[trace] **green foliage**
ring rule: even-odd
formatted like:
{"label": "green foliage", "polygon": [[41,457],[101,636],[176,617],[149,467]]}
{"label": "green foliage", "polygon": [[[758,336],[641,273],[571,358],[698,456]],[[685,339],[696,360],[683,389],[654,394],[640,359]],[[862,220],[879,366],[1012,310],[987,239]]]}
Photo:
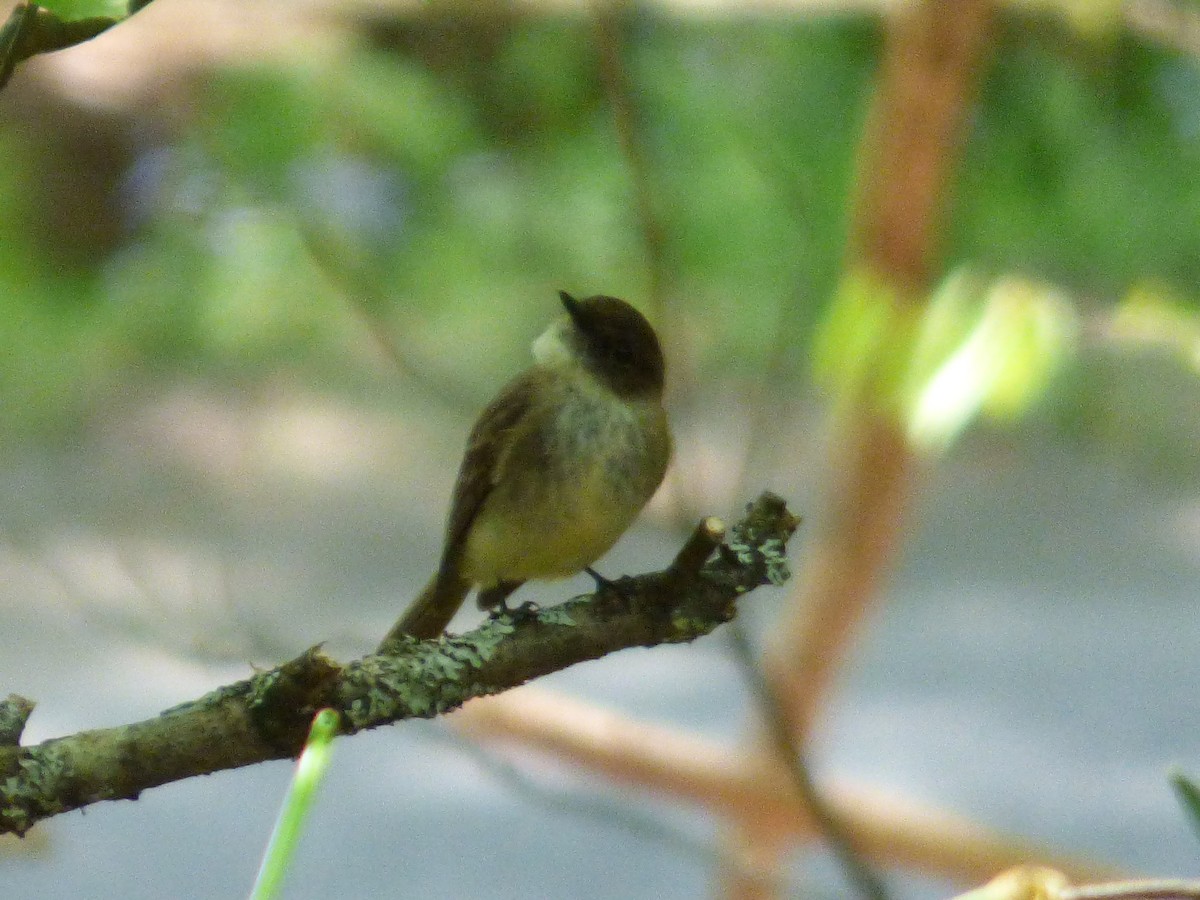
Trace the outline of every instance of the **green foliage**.
{"label": "green foliage", "polygon": [[1187,287],[1200,284],[1200,196],[1197,92],[1200,88],[1200,69],[1191,61],[1118,37],[1109,45],[1076,47],[1072,56],[1058,45],[1012,29],[1000,44],[993,73],[985,82],[976,128],[961,170],[951,247],[954,257],[971,259],[995,271],[1037,271],[1071,286],[1118,296],[1129,281],[1152,274]]}
{"label": "green foliage", "polygon": [[38,5],[52,12],[64,20],[72,20],[97,17],[106,17],[116,20],[124,18],[128,11],[128,0],[38,0]]}
{"label": "green foliage", "polygon": [[1194,830],[1200,835],[1200,786],[1181,771],[1175,770],[1170,773],[1170,779],[1186,815]]}
{"label": "green foliage", "polygon": [[[87,12],[93,8],[109,9],[108,3],[63,1],[49,5],[27,2],[17,4],[0,27],[0,89],[7,84],[18,64],[34,56],[70,47],[91,39],[116,24],[125,13],[122,9],[115,18],[106,14],[95,15]],[[66,14],[61,16],[55,12],[56,8],[66,10]]]}
{"label": "green foliage", "polygon": [[[116,372],[194,370],[271,374],[284,367],[355,377],[365,316],[401,338],[415,365],[462,371],[444,347],[469,347],[482,363],[468,374],[487,386],[526,357],[525,345],[554,307],[554,289],[605,290],[644,304],[651,279],[638,197],[599,75],[595,31],[586,20],[430,15],[372,25],[336,55],[215,71],[196,82],[187,124],[166,147],[141,147],[155,176],[138,181],[139,224],[99,271],[61,271],[24,222],[48,216],[38,189],[38,162],[18,125],[1,126],[0,310],[14,350],[1,364],[0,398],[19,410],[44,409],[51,420],[69,421]],[[660,251],[675,327],[703,337],[702,371],[750,377],[782,353],[784,374],[803,377],[811,354],[825,382],[854,386],[874,354],[886,353],[892,401],[927,445],[944,445],[979,413],[1002,419],[1027,411],[1073,354],[1077,297],[1097,297],[1106,312],[1135,285],[1152,284],[1180,310],[1195,310],[1200,279],[1200,73],[1193,62],[1102,28],[1089,43],[1035,19],[1013,19],[1002,32],[955,188],[952,227],[944,236],[948,272],[1004,274],[950,276],[925,310],[898,321],[862,273],[841,274],[847,203],[880,40],[875,24],[854,18],[681,23],[637,12],[622,24],[635,125],[664,239]],[[353,291],[309,253],[314,236],[345,254],[371,291]],[[95,9],[79,0],[55,7],[65,16]]]}
{"label": "green foliage", "polygon": [[0,216],[0,346],[7,348],[0,356],[0,409],[4,409],[4,435],[63,429],[79,414],[91,395],[113,374],[114,346],[121,339],[103,313],[86,300],[96,295],[97,281],[93,275],[60,270],[53,258],[45,254],[24,224],[35,214],[26,188],[37,160],[28,154],[15,135],[0,131],[0,202],[6,214]]}
{"label": "green foliage", "polygon": [[1116,308],[1112,320],[1112,334],[1119,340],[1123,339],[1143,345],[1158,346],[1178,356],[1186,364],[1200,373],[1200,311],[1186,303],[1183,296],[1162,283],[1149,281],[1136,284]]}

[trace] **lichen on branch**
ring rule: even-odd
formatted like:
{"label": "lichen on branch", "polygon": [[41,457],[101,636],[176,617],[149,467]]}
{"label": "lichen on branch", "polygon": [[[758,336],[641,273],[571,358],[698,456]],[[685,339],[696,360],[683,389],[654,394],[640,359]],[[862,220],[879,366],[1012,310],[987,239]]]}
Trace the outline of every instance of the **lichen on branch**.
{"label": "lichen on branch", "polygon": [[52,739],[34,746],[18,745],[20,728],[33,705],[21,698],[9,697],[11,732],[0,744],[0,833],[23,834],[39,820],[105,800],[136,799],[142,790],[190,777],[300,754],[313,714],[326,706],[339,712],[345,735],[412,718],[432,718],[473,698],[498,693],[549,673],[629,647],[691,641],[734,617],[740,597],[764,584],[779,584],[788,576],[785,545],[799,523],[780,498],[764,492],[726,536],[722,522],[711,518],[701,521],[670,566],[659,572],[632,577],[550,608],[524,610],[491,618],[473,632],[423,641],[405,637],[386,642],[381,651],[343,665],[315,646],[289,662],[175,707],[145,721]]}

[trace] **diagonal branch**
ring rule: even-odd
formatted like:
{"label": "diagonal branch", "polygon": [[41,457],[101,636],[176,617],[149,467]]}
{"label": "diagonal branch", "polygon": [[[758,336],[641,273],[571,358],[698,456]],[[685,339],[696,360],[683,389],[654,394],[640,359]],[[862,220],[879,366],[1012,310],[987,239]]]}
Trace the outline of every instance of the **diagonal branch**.
{"label": "diagonal branch", "polygon": [[[472,698],[501,692],[545,674],[628,647],[692,641],[734,617],[740,596],[762,585],[787,579],[786,543],[799,524],[780,498],[764,492],[725,540],[724,526],[716,518],[703,520],[670,566],[663,571],[620,580],[616,586],[543,610],[493,618],[473,632],[422,642],[406,637],[386,643],[386,651],[342,665],[315,647],[279,667],[222,688],[142,722],[55,738],[31,747],[18,746],[19,724],[0,743],[0,833],[24,833],[41,819],[104,800],[136,799],[142,790],[190,777],[299,754],[313,713],[327,706],[340,712],[347,735],[413,717],[430,718],[456,708]],[[28,702],[12,696],[5,703],[14,722],[22,723]]]}
{"label": "diagonal branch", "polygon": [[[766,748],[747,749],[645,721],[534,686],[466,706],[448,721],[469,738],[508,745],[572,765],[638,792],[705,810],[718,819],[751,823],[768,844],[788,849],[817,841],[822,837],[777,755]],[[827,804],[853,837],[857,849],[875,864],[971,884],[1011,867],[1035,863],[1056,868],[1075,881],[1097,881],[1125,877],[1117,867],[1066,854],[1017,836],[1000,833],[972,820],[875,786],[835,779],[821,785]]]}

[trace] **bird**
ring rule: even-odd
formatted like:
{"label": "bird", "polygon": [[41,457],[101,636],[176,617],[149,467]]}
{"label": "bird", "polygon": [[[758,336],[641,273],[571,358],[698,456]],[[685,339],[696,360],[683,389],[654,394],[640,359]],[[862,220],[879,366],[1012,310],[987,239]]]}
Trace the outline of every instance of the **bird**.
{"label": "bird", "polygon": [[432,578],[389,633],[383,644],[403,633],[422,640],[440,636],[472,588],[476,588],[479,609],[505,611],[507,597],[528,580],[564,578],[585,570],[604,583],[591,567],[622,536],[661,484],[671,456],[672,440],[663,401],[665,362],[658,337],[647,319],[627,301],[602,294],[579,299],[562,290],[558,295],[564,310],[532,344],[534,364],[511,380],[483,410],[470,433],[452,495],[440,563]]}

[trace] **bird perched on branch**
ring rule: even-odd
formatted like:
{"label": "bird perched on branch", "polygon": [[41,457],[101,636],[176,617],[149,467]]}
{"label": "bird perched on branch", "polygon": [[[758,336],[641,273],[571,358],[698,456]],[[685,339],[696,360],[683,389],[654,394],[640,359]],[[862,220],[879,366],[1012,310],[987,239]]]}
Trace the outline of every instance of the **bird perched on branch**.
{"label": "bird perched on branch", "polygon": [[482,412],[470,435],[453,494],[440,565],[433,578],[392,629],[388,639],[404,634],[426,639],[439,636],[474,586],[480,609],[502,608],[508,596],[527,580],[567,577],[587,568],[616,542],[658,488],[670,458],[671,440],[663,404],[664,360],[657,336],[645,317],[625,301],[604,295],[578,299],[560,291],[564,311],[533,344],[534,365],[513,379]]}

